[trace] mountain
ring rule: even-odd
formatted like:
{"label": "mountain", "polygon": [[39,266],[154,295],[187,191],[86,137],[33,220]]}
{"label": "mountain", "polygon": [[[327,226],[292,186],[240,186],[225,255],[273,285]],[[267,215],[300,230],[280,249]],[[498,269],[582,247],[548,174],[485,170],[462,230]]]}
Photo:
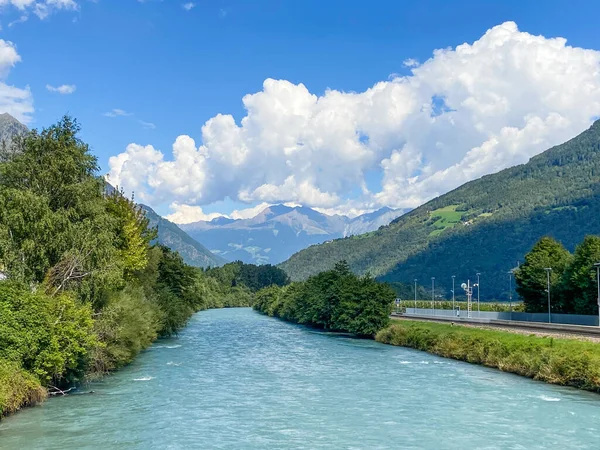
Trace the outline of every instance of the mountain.
{"label": "mountain", "polygon": [[13,139],[17,136],[22,135],[28,132],[28,128],[8,113],[0,114],[0,144],[5,144],[9,150],[12,146],[11,143]]}
{"label": "mountain", "polygon": [[237,220],[221,217],[212,220],[180,225],[180,228],[199,241],[209,243],[211,251],[232,260],[240,260],[247,263],[261,264],[266,263],[277,264],[289,258],[292,254],[312,245],[349,235],[377,229],[400,215],[402,211],[385,208],[375,212],[351,219],[340,215],[326,215],[307,207],[290,207],[283,205],[273,205],[266,208],[253,218]]}
{"label": "mountain", "polygon": [[149,226],[158,228],[158,242],[166,246],[179,253],[187,264],[199,267],[217,267],[229,262],[221,257],[212,253],[201,244],[189,236],[176,225],[160,216],[148,206],[141,204],[140,205],[149,220]]}
{"label": "mountain", "polygon": [[481,273],[481,298],[508,298],[509,284],[509,272],[541,236],[549,235],[559,240],[570,250],[588,234],[600,234],[600,121],[596,121],[589,129],[567,142],[552,148],[530,159],[528,163],[510,168],[468,183],[417,208],[377,231],[310,247],[294,255],[280,266],[294,279],[299,280],[332,267],[338,261],[344,259],[356,273],[369,272],[385,281],[412,283],[416,277],[423,286],[431,286],[431,277],[435,277],[435,284],[450,293],[452,286],[451,276],[455,274],[457,286],[468,279],[475,280],[477,272]]}

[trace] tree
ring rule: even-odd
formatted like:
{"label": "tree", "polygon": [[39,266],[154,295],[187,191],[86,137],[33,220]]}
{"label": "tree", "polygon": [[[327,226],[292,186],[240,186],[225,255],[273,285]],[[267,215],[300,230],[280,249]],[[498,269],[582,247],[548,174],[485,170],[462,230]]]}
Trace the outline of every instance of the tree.
{"label": "tree", "polygon": [[597,295],[597,288],[596,271],[593,263],[600,262],[600,236],[586,236],[582,243],[577,246],[571,263],[565,272],[562,281],[564,297],[568,299],[568,312],[579,314],[598,314]]}
{"label": "tree", "polygon": [[40,132],[33,131],[18,139],[13,153],[0,163],[0,260],[5,266],[11,278],[30,283],[40,283],[45,280],[49,287],[49,292],[56,293],[70,287],[80,287],[90,295],[97,290],[94,286],[119,276],[119,259],[114,246],[114,217],[107,212],[103,196],[104,181],[95,174],[98,168],[96,158],[89,152],[89,148],[77,136],[79,129],[77,122],[66,115],[60,122]]}
{"label": "tree", "polygon": [[546,268],[551,268],[550,277],[550,288],[553,293],[552,310],[556,312],[564,312],[568,307],[562,294],[560,281],[565,270],[572,260],[572,255],[557,241],[549,237],[542,237],[525,257],[525,262],[515,272],[515,278],[517,285],[516,290],[523,300],[528,312],[536,312],[547,311],[547,277]]}

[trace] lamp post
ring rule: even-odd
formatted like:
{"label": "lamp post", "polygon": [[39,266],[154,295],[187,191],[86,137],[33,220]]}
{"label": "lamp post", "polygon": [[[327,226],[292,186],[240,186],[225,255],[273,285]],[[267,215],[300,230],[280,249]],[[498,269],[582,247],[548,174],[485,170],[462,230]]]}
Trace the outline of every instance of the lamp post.
{"label": "lamp post", "polygon": [[432,277],[432,307],[433,315],[435,315],[435,293],[434,295],[435,289],[435,277]]}
{"label": "lamp post", "polygon": [[509,276],[509,305],[511,317],[512,320],[512,270],[508,272]]}
{"label": "lamp post", "polygon": [[548,303],[548,323],[551,323],[551,304],[550,283],[550,273],[552,270],[552,268],[544,268],[544,269],[547,273],[547,283]]}
{"label": "lamp post", "polygon": [[478,295],[477,299],[478,313],[478,318],[480,318],[480,275],[481,275],[480,273],[476,273],[477,279],[477,291]]}
{"label": "lamp post", "polygon": [[597,288],[598,292],[597,297],[599,320],[599,327],[600,325],[600,262],[598,263],[594,263],[595,268],[596,266],[597,272]]}
{"label": "lamp post", "polygon": [[453,307],[453,311],[452,315],[454,315],[455,311],[455,277],[456,276],[452,275],[452,297]]}
{"label": "lamp post", "polygon": [[414,282],[414,303],[415,309],[414,313],[417,314],[417,280],[415,277]]}

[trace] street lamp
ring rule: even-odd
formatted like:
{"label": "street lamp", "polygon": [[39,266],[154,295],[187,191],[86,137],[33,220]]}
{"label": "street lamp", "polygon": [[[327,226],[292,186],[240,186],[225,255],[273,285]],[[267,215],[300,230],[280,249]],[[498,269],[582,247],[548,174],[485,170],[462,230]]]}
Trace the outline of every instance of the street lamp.
{"label": "street lamp", "polygon": [[434,296],[435,288],[435,277],[432,277],[432,305],[433,315],[435,315],[435,294]]}
{"label": "street lamp", "polygon": [[417,314],[417,280],[415,277],[414,282],[414,301],[415,309],[414,313]]}
{"label": "street lamp", "polygon": [[476,273],[477,279],[477,290],[478,296],[477,300],[478,310],[478,317],[480,317],[480,273]]}
{"label": "street lamp", "polygon": [[452,295],[453,309],[453,313],[452,313],[454,316],[455,306],[455,277],[456,276],[452,275]]}
{"label": "street lamp", "polygon": [[551,303],[550,284],[550,273],[552,270],[552,268],[544,268],[544,269],[547,273],[547,282],[548,302],[548,322],[551,323]]}
{"label": "street lamp", "polygon": [[512,270],[508,272],[509,276],[509,305],[511,317],[512,320],[512,274],[513,274]]}
{"label": "street lamp", "polygon": [[597,287],[598,291],[597,298],[598,307],[599,313],[598,311],[599,317],[599,327],[600,325],[600,263],[594,263],[595,268],[596,266],[597,272]]}

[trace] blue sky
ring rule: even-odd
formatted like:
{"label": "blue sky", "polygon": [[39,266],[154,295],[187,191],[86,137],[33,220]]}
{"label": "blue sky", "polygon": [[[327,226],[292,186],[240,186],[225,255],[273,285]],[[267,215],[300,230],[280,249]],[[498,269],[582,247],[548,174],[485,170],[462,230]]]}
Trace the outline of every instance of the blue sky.
{"label": "blue sky", "polygon": [[[46,127],[66,112],[78,118],[83,128],[82,135],[98,157],[104,173],[110,171],[109,158],[124,152],[129,144],[150,145],[167,160],[173,159],[171,148],[177,136],[188,135],[195,140],[195,149],[203,143],[202,125],[220,113],[232,115],[238,126],[246,113],[242,99],[245,95],[263,91],[264,79],[286,80],[295,86],[302,83],[310,94],[323,97],[327,90],[362,93],[378,83],[411,76],[410,58],[422,64],[432,57],[434,50],[478,41],[491,28],[513,20],[519,31],[548,38],[565,37],[569,46],[599,50],[600,35],[595,18],[600,17],[599,1],[460,1],[274,1],[197,0],[189,11],[183,7],[185,1],[77,0],[77,9],[54,10],[41,21],[29,6],[22,10],[6,4],[1,11],[2,39],[13,42],[21,59],[10,71],[4,83],[22,88],[29,86],[35,111],[30,115],[30,127]],[[159,194],[150,180],[156,173],[131,183],[131,187],[149,191],[146,198],[163,214],[173,213],[172,202],[207,212],[229,213],[233,210],[276,201],[303,203],[329,211],[367,210],[382,206],[411,207],[454,186],[444,183],[414,193],[410,179],[438,173],[465,159],[466,152],[502,134],[503,125],[525,130],[527,113],[521,112],[515,117],[496,117],[485,131],[464,140],[466,148],[454,155],[449,149],[440,158],[446,166],[432,167],[438,156],[418,149],[420,166],[414,167],[407,157],[417,146],[455,147],[457,138],[440,125],[435,143],[411,140],[406,130],[400,143],[384,139],[363,158],[329,159],[331,165],[361,165],[360,175],[351,168],[330,173],[326,163],[315,172],[291,172],[279,180],[277,167],[256,178],[258,168],[250,165],[235,174],[236,189],[212,183],[186,193],[167,181]],[[572,118],[569,110],[559,110],[558,106],[548,105],[534,112],[546,123],[553,111],[572,122],[556,135],[544,134],[541,140],[550,145],[589,125],[584,118]],[[520,161],[512,157],[453,178],[460,182]],[[48,91],[46,85],[58,86],[75,85],[77,90],[67,95]],[[223,165],[202,176],[227,178],[227,165]],[[392,165],[396,149],[403,168],[384,171],[386,159]],[[450,120],[458,106],[451,103],[442,115]],[[438,88],[440,98],[453,98],[454,91]],[[128,114],[110,118],[104,114],[119,108]],[[271,133],[282,133],[265,122],[264,129]],[[239,182],[249,171],[256,180]],[[392,191],[407,193],[404,197],[390,196]],[[333,176],[349,182],[330,183]],[[328,180],[320,181],[317,174],[325,172]],[[27,21],[8,25],[27,15]],[[313,157],[305,163],[319,165]],[[286,162],[299,167],[300,161]],[[370,136],[379,132],[369,128]]]}

